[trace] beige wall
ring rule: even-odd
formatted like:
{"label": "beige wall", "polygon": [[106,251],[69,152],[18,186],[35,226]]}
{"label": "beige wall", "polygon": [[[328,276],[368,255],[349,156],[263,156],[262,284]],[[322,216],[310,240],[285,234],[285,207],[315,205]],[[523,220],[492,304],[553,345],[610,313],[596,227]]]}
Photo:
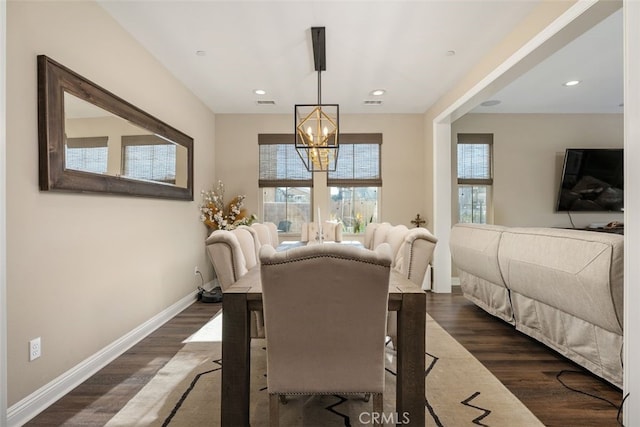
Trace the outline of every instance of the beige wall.
{"label": "beige wall", "polygon": [[[8,404],[14,404],[195,290],[194,266],[198,264],[209,279],[211,275],[203,245],[205,229],[198,219],[197,200],[190,202],[116,196],[39,192],[38,182],[36,55],[45,54],[192,137],[195,142],[195,191],[213,179],[214,115],[170,75],[153,57],[138,44],[98,5],[92,2],[39,2],[9,1],[7,9],[7,225]],[[28,363],[28,340],[42,336],[42,358]]]}
{"label": "beige wall", "polygon": [[455,87],[444,94],[424,115],[426,148],[433,153],[433,175],[426,177],[425,187],[431,186],[434,195],[427,200],[429,209],[434,217],[432,229],[439,241],[434,254],[434,292],[451,292],[451,256],[449,250],[449,240],[452,213],[451,162],[451,130],[450,123],[465,114],[562,46],[606,16],[621,7],[622,1],[608,1],[568,0],[541,2],[524,21],[518,23],[512,32],[475,66],[470,69],[468,74]]}
{"label": "beige wall", "polygon": [[[517,24],[512,32],[475,66],[470,69],[468,74],[451,90],[444,94],[424,115],[425,125],[425,137],[426,149],[434,153],[439,149],[434,146],[434,120],[446,112],[453,115],[457,118],[460,110],[466,110],[462,114],[477,105],[487,93],[492,93],[500,89],[494,83],[488,84],[484,80],[507,62],[526,44],[573,6],[577,0],[568,0],[564,1],[548,1],[542,2],[521,22]],[[425,185],[431,189],[426,207],[430,215],[434,215],[437,194],[433,189],[433,183],[445,177],[438,177],[428,176]],[[509,79],[513,79],[532,65],[531,61],[526,60],[508,70],[502,71],[510,77],[503,79],[501,86],[507,85]],[[444,223],[443,229],[448,229],[448,217]],[[437,157],[433,156],[432,162],[440,161]],[[445,117],[443,123],[447,123],[448,117]],[[438,143],[444,143],[443,137]],[[483,88],[476,91],[476,86]],[[448,245],[446,238],[444,244]]]}
{"label": "beige wall", "polygon": [[[549,226],[572,227],[567,212],[555,212],[565,148],[623,148],[623,114],[562,114],[554,115],[532,114],[468,114],[452,124],[452,152],[455,158],[455,143],[457,133],[490,133],[494,135],[494,170],[493,205],[494,223],[509,226]],[[597,213],[570,213],[576,227],[583,227],[595,222],[622,221],[622,213],[601,212]],[[451,220],[456,223],[457,218]]]}
{"label": "beige wall", "polygon": [[[383,133],[382,154],[382,167],[383,189],[381,195],[381,212],[380,221],[384,221],[411,226],[410,221],[419,213],[426,218],[425,203],[424,176],[429,173],[430,166],[423,161],[425,157],[423,115],[386,115],[382,114],[362,115],[351,115],[341,114],[340,125],[342,133]],[[258,177],[258,133],[292,133],[293,119],[292,115],[234,115],[216,114],[216,179],[224,180],[227,197],[240,193],[247,195],[246,204],[250,212],[254,212],[260,216]],[[314,187],[322,187],[324,183],[321,173],[317,175],[313,190],[315,194],[323,193]]]}

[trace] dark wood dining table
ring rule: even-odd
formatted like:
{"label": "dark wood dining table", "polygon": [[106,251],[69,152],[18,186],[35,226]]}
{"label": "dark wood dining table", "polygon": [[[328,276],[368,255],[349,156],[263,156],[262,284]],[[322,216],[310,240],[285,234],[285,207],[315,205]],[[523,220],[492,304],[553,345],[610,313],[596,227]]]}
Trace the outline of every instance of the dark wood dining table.
{"label": "dark wood dining table", "polygon": [[[259,268],[254,268],[225,291],[223,298],[222,376],[221,405],[221,425],[230,427],[249,426],[250,390],[250,311],[262,311],[262,289]],[[395,412],[399,420],[408,421],[402,425],[423,426],[425,421],[425,350],[426,294],[422,289],[398,273],[392,270],[389,283],[389,311],[397,311],[397,358],[396,403]]]}

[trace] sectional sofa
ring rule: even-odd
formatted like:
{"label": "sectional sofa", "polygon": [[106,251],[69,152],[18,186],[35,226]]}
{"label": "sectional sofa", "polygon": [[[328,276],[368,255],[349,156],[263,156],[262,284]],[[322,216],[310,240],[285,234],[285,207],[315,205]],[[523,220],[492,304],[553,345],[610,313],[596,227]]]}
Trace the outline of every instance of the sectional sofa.
{"label": "sectional sofa", "polygon": [[536,339],[618,387],[622,388],[623,308],[623,236],[589,231],[542,228],[512,228],[499,226],[470,224],[455,224],[452,229],[450,247],[454,263],[458,270],[463,295],[489,313],[513,325],[518,330]]}

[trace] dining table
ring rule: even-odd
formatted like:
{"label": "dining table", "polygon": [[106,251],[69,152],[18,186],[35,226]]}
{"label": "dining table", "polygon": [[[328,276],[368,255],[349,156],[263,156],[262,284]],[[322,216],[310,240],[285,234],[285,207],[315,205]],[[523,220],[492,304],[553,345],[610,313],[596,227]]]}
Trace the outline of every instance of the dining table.
{"label": "dining table", "polygon": [[[262,311],[262,290],[260,274],[260,267],[255,267],[224,291],[223,300],[222,372],[221,397],[221,425],[231,427],[250,426],[250,347],[251,334],[250,315],[251,311]],[[393,269],[390,274],[389,287],[388,310],[397,312],[397,337],[395,345],[397,361],[395,408],[394,414],[382,414],[402,421],[403,425],[425,426],[425,339],[426,317],[426,294],[421,288]]]}

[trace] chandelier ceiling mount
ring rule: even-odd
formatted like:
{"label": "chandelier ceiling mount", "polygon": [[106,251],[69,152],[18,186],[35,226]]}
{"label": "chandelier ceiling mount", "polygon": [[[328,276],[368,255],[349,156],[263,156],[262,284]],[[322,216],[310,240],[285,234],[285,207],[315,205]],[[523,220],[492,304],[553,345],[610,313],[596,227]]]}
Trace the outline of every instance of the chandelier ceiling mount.
{"label": "chandelier ceiling mount", "polygon": [[318,76],[317,92],[317,104],[296,104],[294,110],[294,119],[295,147],[307,170],[314,172],[320,172],[335,171],[338,157],[339,121],[339,104],[322,104],[321,89],[321,72],[326,70],[326,56],[325,27],[312,27],[311,32],[314,56],[314,66]]}

